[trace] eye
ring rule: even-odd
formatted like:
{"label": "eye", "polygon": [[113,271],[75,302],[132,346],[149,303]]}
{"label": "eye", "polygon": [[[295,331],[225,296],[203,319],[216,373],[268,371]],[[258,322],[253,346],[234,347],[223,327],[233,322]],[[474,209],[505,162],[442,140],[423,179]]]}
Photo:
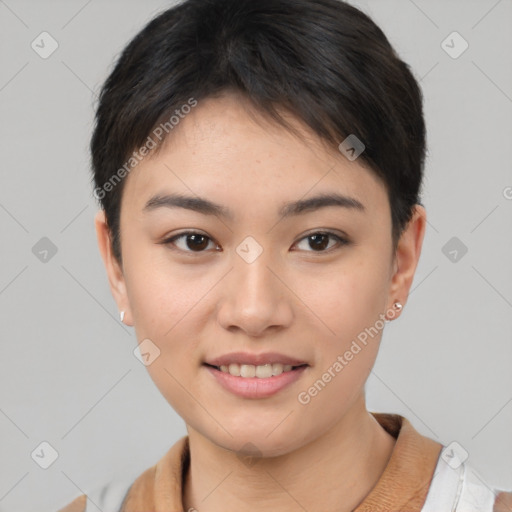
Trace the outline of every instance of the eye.
{"label": "eye", "polygon": [[[173,245],[183,252],[196,253],[205,252],[211,242],[214,246],[215,250],[219,250],[219,246],[215,244],[211,238],[202,233],[189,231],[174,236],[165,240],[161,243],[165,245]],[[329,252],[335,244],[329,246],[329,240],[334,240],[340,246],[347,245],[350,243],[346,238],[331,232],[323,232],[312,233],[301,239],[299,243],[306,241],[313,250],[303,249],[307,252]]]}
{"label": "eye", "polygon": [[309,251],[306,249],[307,252],[329,252],[333,246],[329,246],[329,239],[333,239],[337,242],[339,246],[348,245],[349,241],[345,238],[334,233],[330,232],[325,232],[320,232],[311,233],[299,241],[301,242],[305,240],[310,245],[308,246],[313,248],[313,251]]}
{"label": "eye", "polygon": [[[179,249],[185,252],[195,252],[199,253],[204,251],[208,246],[208,240],[213,244],[213,240],[206,235],[196,232],[185,232],[178,235],[172,237],[161,242],[166,245],[170,244],[174,245]],[[183,244],[180,246],[177,242],[181,240]]]}

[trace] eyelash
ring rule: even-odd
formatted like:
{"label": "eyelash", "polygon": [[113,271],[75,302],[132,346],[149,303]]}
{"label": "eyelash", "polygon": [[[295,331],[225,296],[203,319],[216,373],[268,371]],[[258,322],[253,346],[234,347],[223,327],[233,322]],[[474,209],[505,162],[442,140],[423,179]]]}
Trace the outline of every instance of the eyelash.
{"label": "eyelash", "polygon": [[[338,244],[338,247],[334,246],[322,251],[305,251],[316,254],[321,254],[330,253],[334,250],[339,249],[344,246],[350,245],[351,242],[346,238],[330,231],[315,231],[306,235],[297,242],[298,243],[316,235],[322,235],[336,240]],[[199,235],[213,242],[215,241],[203,233],[194,231],[187,231],[171,237],[160,242],[162,245],[174,245],[175,241],[190,235]],[[186,250],[175,247],[171,250],[177,250],[185,253],[194,254],[200,254],[206,252],[205,250],[198,251]]]}

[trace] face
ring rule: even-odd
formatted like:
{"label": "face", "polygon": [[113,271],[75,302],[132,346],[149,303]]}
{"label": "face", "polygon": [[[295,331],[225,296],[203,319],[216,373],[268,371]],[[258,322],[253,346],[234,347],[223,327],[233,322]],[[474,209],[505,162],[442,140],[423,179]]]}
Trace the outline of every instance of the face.
{"label": "face", "polygon": [[[264,455],[273,456],[290,452],[328,432],[364,399],[364,384],[375,361],[386,314],[397,299],[404,305],[419,255],[424,229],[424,211],[417,210],[394,255],[392,248],[390,207],[384,184],[359,162],[327,148],[314,134],[295,120],[291,120],[305,137],[296,137],[281,127],[249,114],[242,100],[233,96],[204,100],[182,120],[160,152],[137,165],[128,176],[123,193],[120,228],[123,263],[122,270],[109,251],[108,234],[101,211],[96,220],[99,242],[118,309],[125,311],[125,323],[134,326],[138,343],[144,342],[152,362],[147,366],[150,376],[169,403],[192,429],[216,444],[235,451],[250,440]],[[248,363],[251,356],[261,356],[259,368],[241,367],[244,376],[256,371],[260,377],[236,377],[208,366],[219,357],[236,353],[231,362]],[[280,367],[279,360],[301,368]],[[191,200],[175,201],[178,195]]]}

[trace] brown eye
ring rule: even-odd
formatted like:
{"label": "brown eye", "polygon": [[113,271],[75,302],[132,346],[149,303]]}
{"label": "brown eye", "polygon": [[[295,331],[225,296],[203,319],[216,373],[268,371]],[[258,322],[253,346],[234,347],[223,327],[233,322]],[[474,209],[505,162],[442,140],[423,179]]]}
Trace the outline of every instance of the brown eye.
{"label": "brown eye", "polygon": [[320,249],[320,251],[324,250],[328,247],[329,243],[329,236],[324,234],[315,234],[317,235],[312,235],[308,237],[310,245],[310,247],[314,248],[315,251]]}
{"label": "brown eye", "polygon": [[198,250],[200,251],[204,249],[208,246],[208,237],[201,235],[194,234],[190,235],[187,235],[186,240],[186,246],[192,250]]}
{"label": "brown eye", "polygon": [[329,232],[316,232],[318,233],[313,233],[301,239],[299,243],[301,243],[305,240],[307,241],[308,247],[313,250],[303,249],[307,252],[328,252],[337,244],[329,245],[329,241],[334,239],[338,244],[340,246],[346,245],[349,243],[348,240],[336,234]]}
{"label": "brown eye", "polygon": [[[180,250],[187,252],[204,252],[210,242],[214,243],[209,237],[205,235],[200,233],[190,232],[185,232],[165,240],[163,243],[167,245],[168,244],[176,246]],[[179,244],[178,241],[182,241]]]}

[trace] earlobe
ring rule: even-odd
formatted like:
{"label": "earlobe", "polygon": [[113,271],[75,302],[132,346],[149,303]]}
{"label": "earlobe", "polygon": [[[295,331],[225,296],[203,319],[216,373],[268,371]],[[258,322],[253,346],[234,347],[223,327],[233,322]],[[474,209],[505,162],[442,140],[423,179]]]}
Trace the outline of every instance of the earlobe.
{"label": "earlobe", "polygon": [[412,217],[401,236],[396,250],[394,270],[389,295],[389,299],[390,305],[397,301],[405,305],[419,260],[425,233],[426,225],[426,211],[424,207],[419,204],[415,206]]}
{"label": "earlobe", "polygon": [[110,232],[106,219],[104,210],[99,210],[95,217],[95,226],[99,250],[106,270],[112,295],[117,304],[118,310],[123,312],[123,317],[120,321],[127,325],[132,325],[130,308],[126,291],[126,286],[122,268],[113,253]]}

